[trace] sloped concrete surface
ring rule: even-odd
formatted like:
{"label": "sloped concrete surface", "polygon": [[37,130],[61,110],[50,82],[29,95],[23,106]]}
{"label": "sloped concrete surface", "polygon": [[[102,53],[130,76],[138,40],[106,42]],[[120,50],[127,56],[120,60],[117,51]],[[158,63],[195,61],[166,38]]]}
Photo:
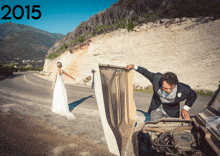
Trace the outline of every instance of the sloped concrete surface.
{"label": "sloped concrete surface", "polygon": [[[173,24],[167,24],[170,20],[164,20],[160,22],[144,24],[141,26],[135,28],[135,31],[129,32],[125,29],[120,29],[110,33],[100,35],[91,39],[92,42],[85,46],[80,48],[72,53],[67,51],[57,58],[53,60],[46,60],[44,67],[44,71],[53,72],[56,66],[56,62],[61,61],[64,65],[62,68],[76,77],[76,82],[71,82],[71,80],[67,78],[66,80],[72,83],[79,83],[83,84],[85,78],[92,75],[91,70],[95,69],[98,63],[125,66],[128,64],[134,64],[145,67],[151,71],[165,73],[163,72],[171,71],[176,73],[180,81],[189,85],[194,89],[201,90],[199,89],[216,91],[219,82],[220,72],[220,20],[213,20],[210,16],[203,19],[187,18],[183,18],[181,23],[179,19],[174,19]],[[145,88],[151,84],[146,78],[135,72],[134,77],[134,86]],[[91,86],[92,81],[85,83],[86,86]],[[47,78],[52,79],[53,75]]]}

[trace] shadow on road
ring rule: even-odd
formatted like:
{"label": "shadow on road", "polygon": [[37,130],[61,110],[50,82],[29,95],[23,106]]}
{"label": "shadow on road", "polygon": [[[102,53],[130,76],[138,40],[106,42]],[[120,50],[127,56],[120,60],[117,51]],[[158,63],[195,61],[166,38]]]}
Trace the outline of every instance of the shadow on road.
{"label": "shadow on road", "polygon": [[90,98],[94,98],[93,95],[89,95],[91,96],[85,97],[77,101],[75,101],[69,104],[69,110],[70,112],[77,106],[83,102],[87,99]]}
{"label": "shadow on road", "polygon": [[18,73],[15,74],[11,76],[7,77],[7,79],[11,79],[21,76],[26,75],[24,74],[16,74]]}
{"label": "shadow on road", "polygon": [[0,75],[0,80],[9,79],[16,78],[14,77],[25,75],[23,74],[18,74],[14,75],[6,76],[4,75]]}

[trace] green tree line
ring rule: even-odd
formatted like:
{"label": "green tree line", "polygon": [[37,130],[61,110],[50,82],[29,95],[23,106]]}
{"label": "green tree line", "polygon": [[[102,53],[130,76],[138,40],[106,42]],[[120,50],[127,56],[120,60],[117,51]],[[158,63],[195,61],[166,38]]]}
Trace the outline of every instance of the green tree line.
{"label": "green tree line", "polygon": [[0,64],[0,75],[3,76],[3,75],[7,77],[13,75],[13,72],[24,71],[41,71],[43,70],[43,66],[35,67],[28,67],[20,66],[16,68],[15,69],[14,64]]}

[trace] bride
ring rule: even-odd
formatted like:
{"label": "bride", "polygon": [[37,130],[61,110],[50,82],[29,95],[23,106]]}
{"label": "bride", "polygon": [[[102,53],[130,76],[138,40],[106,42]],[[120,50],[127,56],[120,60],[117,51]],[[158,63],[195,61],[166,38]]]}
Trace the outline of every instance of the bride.
{"label": "bride", "polygon": [[61,115],[67,116],[68,119],[75,119],[74,113],[73,115],[69,110],[68,103],[67,94],[63,79],[63,74],[64,74],[74,80],[76,79],[74,78],[63,70],[61,69],[62,65],[62,63],[61,62],[57,62],[57,68],[58,68],[56,72],[52,86],[53,94],[53,102],[51,111]]}

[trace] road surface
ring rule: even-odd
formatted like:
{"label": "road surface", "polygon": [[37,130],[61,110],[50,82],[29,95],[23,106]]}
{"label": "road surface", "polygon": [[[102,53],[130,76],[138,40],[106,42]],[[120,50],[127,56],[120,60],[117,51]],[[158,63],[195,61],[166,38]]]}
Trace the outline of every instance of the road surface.
{"label": "road surface", "polygon": [[[76,120],[69,120],[64,116],[59,115],[55,113],[51,112],[52,100],[53,97],[51,88],[52,82],[48,80],[44,79],[40,76],[37,76],[38,72],[19,72],[10,77],[0,81],[0,110],[1,114],[15,114],[20,115],[26,117],[31,117],[40,122],[44,122],[45,121],[48,125],[52,125],[56,130],[60,130],[63,133],[70,136],[75,135],[83,136],[84,138],[91,139],[94,144],[102,144],[106,145],[104,134],[99,113],[94,90],[88,87],[78,86],[66,84],[66,86],[70,111],[76,116]],[[136,105],[137,111],[137,122],[140,123],[148,120],[147,113],[152,95],[153,94],[145,93],[134,92],[134,101]],[[195,103],[188,113],[193,116],[203,110],[210,99],[210,97],[198,97]],[[184,102],[180,105],[183,106]]]}

